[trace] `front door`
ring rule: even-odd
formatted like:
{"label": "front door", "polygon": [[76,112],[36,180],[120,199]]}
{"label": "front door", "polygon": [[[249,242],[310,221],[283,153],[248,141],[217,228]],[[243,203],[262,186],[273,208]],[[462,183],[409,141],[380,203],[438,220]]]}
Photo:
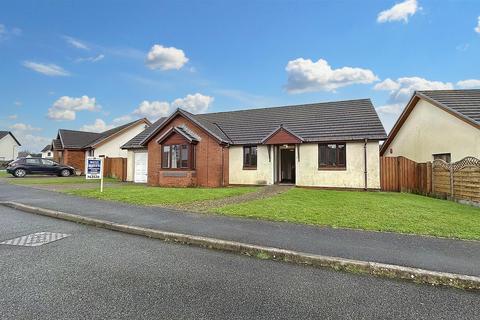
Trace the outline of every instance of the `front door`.
{"label": "front door", "polygon": [[286,149],[280,149],[280,183],[295,183],[295,148],[290,148]]}

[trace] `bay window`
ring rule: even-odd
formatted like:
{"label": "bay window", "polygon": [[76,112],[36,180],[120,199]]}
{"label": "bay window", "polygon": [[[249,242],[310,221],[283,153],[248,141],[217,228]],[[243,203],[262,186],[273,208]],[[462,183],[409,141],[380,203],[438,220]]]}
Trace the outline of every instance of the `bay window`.
{"label": "bay window", "polygon": [[194,159],[193,156],[194,149],[193,145],[183,144],[175,144],[171,145],[162,145],[162,168],[167,169],[183,169],[194,168],[192,159]]}

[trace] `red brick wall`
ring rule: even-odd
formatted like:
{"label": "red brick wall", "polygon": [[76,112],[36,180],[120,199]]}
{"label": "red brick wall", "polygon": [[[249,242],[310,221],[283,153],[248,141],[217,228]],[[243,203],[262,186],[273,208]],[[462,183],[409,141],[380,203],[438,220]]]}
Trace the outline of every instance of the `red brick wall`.
{"label": "red brick wall", "polygon": [[[216,139],[212,137],[202,129],[193,123],[179,115],[174,119],[150,140],[148,144],[148,184],[154,186],[164,185],[169,186],[193,186],[218,187],[228,184],[228,149],[221,146]],[[165,177],[162,173],[165,171],[173,171],[178,172],[182,170],[166,170],[161,168],[161,146],[155,141],[173,127],[182,125],[185,125],[201,139],[195,147],[195,156],[196,160],[194,173],[196,177]],[[223,154],[223,167],[222,164],[222,152]],[[191,173],[191,170],[186,171]]]}
{"label": "red brick wall", "polygon": [[82,170],[82,174],[84,172],[85,162],[85,151],[83,150],[64,150],[63,153],[63,164],[69,165],[73,167],[78,170]]}

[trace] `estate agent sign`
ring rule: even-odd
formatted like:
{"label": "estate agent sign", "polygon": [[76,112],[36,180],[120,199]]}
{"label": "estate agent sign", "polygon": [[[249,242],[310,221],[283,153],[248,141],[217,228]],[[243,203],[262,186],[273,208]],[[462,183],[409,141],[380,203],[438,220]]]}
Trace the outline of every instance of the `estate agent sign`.
{"label": "estate agent sign", "polygon": [[99,157],[92,157],[88,156],[86,160],[86,179],[99,179],[101,180],[100,191],[103,192],[103,165],[104,159]]}

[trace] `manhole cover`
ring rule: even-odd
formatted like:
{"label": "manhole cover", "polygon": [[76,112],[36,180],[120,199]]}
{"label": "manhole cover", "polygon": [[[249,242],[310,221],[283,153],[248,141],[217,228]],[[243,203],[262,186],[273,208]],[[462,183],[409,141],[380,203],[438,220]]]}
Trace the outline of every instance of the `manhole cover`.
{"label": "manhole cover", "polygon": [[23,246],[38,246],[52,242],[66,237],[70,236],[70,234],[57,233],[47,232],[38,232],[40,233],[35,233],[8,240],[1,242],[0,244],[10,245]]}

